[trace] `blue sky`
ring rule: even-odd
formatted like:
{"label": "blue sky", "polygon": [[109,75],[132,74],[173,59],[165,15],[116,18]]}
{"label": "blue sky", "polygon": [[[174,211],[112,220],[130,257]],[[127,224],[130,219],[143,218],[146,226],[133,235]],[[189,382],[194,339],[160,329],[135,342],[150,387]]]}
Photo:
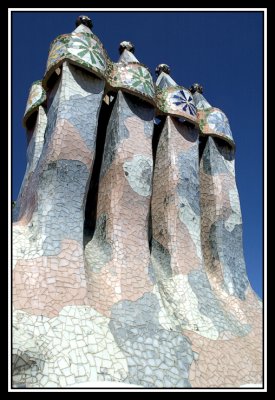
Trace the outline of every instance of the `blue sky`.
{"label": "blue sky", "polygon": [[172,78],[179,84],[188,88],[194,82],[200,82],[204,88],[204,95],[211,104],[223,110],[228,116],[237,148],[236,159],[236,175],[241,204],[244,228],[244,250],[248,274],[252,286],[259,296],[262,297],[262,244],[263,124],[263,14],[259,12],[132,12],[12,12],[12,19],[12,193],[12,198],[16,200],[26,168],[26,141],[25,132],[21,122],[25,108],[29,89],[33,81],[43,78],[50,43],[57,35],[72,32],[77,15],[89,15],[93,22],[93,32],[100,38],[112,60],[117,62],[119,43],[123,40],[129,40],[134,43],[138,60],[148,66],[153,76],[156,65],[160,63],[166,63],[170,66]]}

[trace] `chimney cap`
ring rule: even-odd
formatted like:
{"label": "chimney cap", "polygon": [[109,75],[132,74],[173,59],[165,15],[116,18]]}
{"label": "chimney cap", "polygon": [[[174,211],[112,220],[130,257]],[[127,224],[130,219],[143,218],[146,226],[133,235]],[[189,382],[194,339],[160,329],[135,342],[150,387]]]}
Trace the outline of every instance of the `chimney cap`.
{"label": "chimney cap", "polygon": [[198,83],[194,83],[189,89],[192,94],[195,94],[193,93],[197,92],[202,94],[203,92],[203,86]]}
{"label": "chimney cap", "polygon": [[92,29],[93,25],[92,21],[91,21],[90,17],[82,15],[80,16],[78,16],[75,23],[76,27],[77,27],[82,24],[88,27],[88,28]]}
{"label": "chimney cap", "polygon": [[156,67],[155,72],[158,77],[161,73],[161,72],[165,72],[166,74],[170,75],[170,67],[166,64],[160,64]]}
{"label": "chimney cap", "polygon": [[135,48],[133,44],[129,41],[122,41],[119,46],[119,53],[122,54],[125,49],[126,49],[134,54],[135,50]]}

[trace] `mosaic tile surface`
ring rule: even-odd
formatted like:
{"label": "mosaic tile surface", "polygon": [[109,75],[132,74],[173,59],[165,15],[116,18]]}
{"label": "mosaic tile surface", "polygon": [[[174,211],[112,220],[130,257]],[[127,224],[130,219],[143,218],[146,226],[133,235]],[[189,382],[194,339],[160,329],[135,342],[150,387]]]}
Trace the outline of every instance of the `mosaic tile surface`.
{"label": "mosaic tile surface", "polygon": [[[129,95],[119,92],[108,124],[98,193],[97,223],[93,239],[86,244],[85,251],[89,281],[91,288],[89,293],[92,305],[98,311],[110,316],[112,305],[121,300],[136,300],[145,293],[151,291],[153,286],[148,272],[150,261],[150,255],[148,239],[148,219],[150,203],[152,170],[152,150],[151,145],[153,126],[154,108],[144,103],[138,104],[138,100]],[[142,251],[143,257],[139,257]]]}
{"label": "mosaic tile surface", "polygon": [[[242,218],[235,178],[233,139],[227,119],[221,111],[212,107],[200,93],[192,93],[179,85],[165,72],[161,73],[155,85],[147,68],[137,60],[128,42],[122,42],[124,50],[117,64],[111,62],[100,42],[89,30],[89,19],[81,17],[79,25],[72,34],[60,36],[53,42],[43,83],[47,99],[40,103],[39,93],[31,95],[30,108],[33,104],[38,114],[26,131],[29,139],[27,169],[14,212],[13,239],[13,382],[35,388],[87,387],[102,383],[124,384],[150,388],[243,387],[260,387],[262,380],[262,305],[248,282],[242,246]],[[88,189],[97,201],[97,206],[88,213]],[[199,155],[199,135],[208,135],[205,146]],[[153,119],[162,112],[163,124],[157,129]],[[84,229],[85,223],[92,221],[95,215],[94,229]],[[58,66],[60,70],[54,81],[49,79]],[[160,129],[158,142],[152,139]],[[99,187],[91,185],[96,176]],[[98,152],[102,141],[102,155]]]}
{"label": "mosaic tile surface", "polygon": [[220,109],[211,106],[201,93],[195,93],[193,96],[197,111],[197,117],[199,122],[199,126],[201,131],[204,135],[209,135],[220,138],[230,144],[234,149],[235,145],[234,141],[228,119],[224,113]]}
{"label": "mosaic tile surface", "polygon": [[47,81],[57,67],[58,67],[66,60],[83,67],[94,73],[100,77],[105,77],[109,60],[107,53],[99,39],[91,31],[91,30],[83,25],[79,25],[71,34],[64,34],[57,37],[51,44],[49,52],[45,76],[43,80],[43,84],[47,89]]}
{"label": "mosaic tile surface", "polygon": [[158,76],[156,83],[156,106],[161,113],[163,113],[179,117],[184,117],[186,120],[197,124],[197,119],[196,115],[197,111],[191,92],[182,86],[180,86],[173,80],[169,74],[170,72],[170,67],[165,64],[161,64],[155,69]]}
{"label": "mosaic tile surface", "polygon": [[29,141],[27,149],[27,165],[24,177],[18,196],[15,207],[13,210],[13,221],[17,221],[22,216],[22,212],[21,208],[23,209],[27,207],[28,193],[33,189],[29,186],[32,182],[32,177],[35,170],[41,154],[44,144],[44,138],[47,121],[47,118],[45,110],[42,106],[38,106],[36,120],[33,128],[29,128],[27,131]]}
{"label": "mosaic tile surface", "polygon": [[181,86],[177,86],[171,87],[156,90],[156,100],[157,106],[159,110],[167,114],[174,115],[174,116],[183,117],[192,122],[195,123],[197,122],[196,109],[193,99],[192,95],[188,90]]}
{"label": "mosaic tile surface", "polygon": [[154,104],[155,98],[155,91],[153,82],[152,77],[147,67],[143,65],[138,62],[130,62],[126,64],[122,63],[113,64],[112,68],[109,74],[109,84],[113,87],[119,89],[123,89],[131,93],[136,94],[140,97],[145,99],[150,102]]}
{"label": "mosaic tile surface", "polygon": [[42,82],[43,81],[39,80],[34,82],[33,83],[31,87],[24,115],[23,122],[25,126],[26,122],[33,112],[37,111],[40,105],[42,105],[46,100],[46,93],[42,86]]}
{"label": "mosaic tile surface", "polygon": [[206,144],[202,157],[200,170],[202,195],[201,198],[202,212],[203,244],[206,266],[210,273],[214,270],[222,281],[222,284],[229,294],[244,300],[247,287],[249,283],[247,277],[243,252],[242,233],[242,220],[238,193],[235,180],[234,153],[232,149],[228,146],[222,146],[216,142],[214,138],[209,137]]}
{"label": "mosaic tile surface", "polygon": [[203,133],[215,137],[219,137],[225,140],[234,147],[234,141],[232,137],[232,134],[228,120],[225,114],[220,110],[216,108],[212,108],[209,110],[205,111],[198,111],[197,115],[200,122],[200,128]]}
{"label": "mosaic tile surface", "polygon": [[103,95],[104,82],[94,77],[89,78],[87,73],[78,69],[64,62],[60,79],[53,90],[55,94],[47,113],[47,124],[45,132],[45,143],[40,157],[36,167],[32,174],[14,230],[19,242],[15,244],[18,251],[24,254],[24,258],[17,261],[14,271],[14,286],[13,299],[15,308],[38,315],[56,316],[65,304],[82,304],[86,291],[86,285],[83,256],[83,230],[85,197],[87,193],[89,179],[94,157],[97,122],[97,115]]}

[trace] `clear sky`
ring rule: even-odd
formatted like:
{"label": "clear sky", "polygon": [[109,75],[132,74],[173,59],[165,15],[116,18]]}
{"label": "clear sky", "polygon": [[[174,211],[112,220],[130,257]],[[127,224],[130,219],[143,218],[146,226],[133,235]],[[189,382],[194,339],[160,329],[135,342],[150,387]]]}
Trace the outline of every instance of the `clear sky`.
{"label": "clear sky", "polygon": [[170,66],[172,78],[179,84],[188,88],[192,83],[197,82],[203,85],[205,98],[213,105],[223,110],[228,117],[236,144],[236,174],[241,204],[244,228],[244,250],[248,274],[252,286],[259,296],[262,297],[262,235],[263,135],[263,14],[259,12],[131,12],[55,12],[12,12],[12,192],[12,198],[16,200],[26,168],[26,139],[22,121],[30,86],[34,80],[43,79],[50,42],[58,35],[71,32],[75,27],[75,20],[78,15],[88,15],[94,23],[93,32],[99,37],[113,62],[118,60],[118,44],[123,40],[130,40],[135,46],[135,54],[139,61],[148,66],[153,76],[156,65],[160,63],[166,63]]}

